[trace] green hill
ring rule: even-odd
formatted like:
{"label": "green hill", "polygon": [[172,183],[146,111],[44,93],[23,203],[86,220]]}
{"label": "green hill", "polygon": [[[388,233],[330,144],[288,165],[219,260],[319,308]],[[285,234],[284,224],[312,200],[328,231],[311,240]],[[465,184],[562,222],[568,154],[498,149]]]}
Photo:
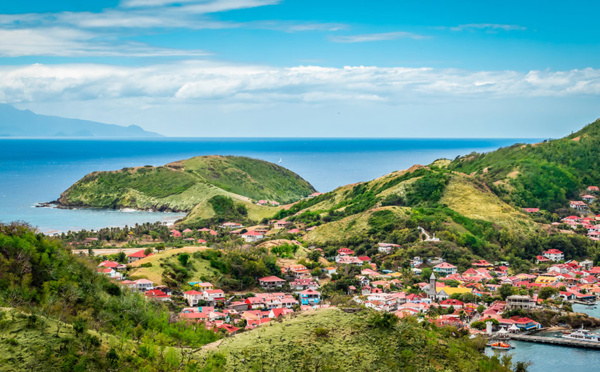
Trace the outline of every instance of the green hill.
{"label": "green hill", "polygon": [[448,165],[449,169],[471,175],[480,179],[504,200],[520,207],[540,208],[551,211],[567,207],[569,200],[580,200],[580,194],[587,186],[600,184],[600,119],[575,133],[563,138],[534,144],[518,144],[483,154],[473,153],[455,160]]}
{"label": "green hill", "polygon": [[90,173],[63,192],[58,200],[59,204],[66,207],[127,208],[189,212],[199,205],[210,212],[198,215],[207,218],[211,216],[208,200],[217,195],[229,197],[245,205],[251,215],[259,217],[273,214],[278,209],[257,206],[251,201],[261,199],[277,201],[283,204],[298,200],[315,191],[311,185],[296,174],[282,167],[265,161],[243,157],[225,156],[203,156],[180,161],[157,167],[150,166],[124,169],[116,171]]}
{"label": "green hill", "polygon": [[365,311],[353,315],[334,308],[304,312],[283,321],[272,321],[254,330],[225,339],[217,346],[208,348],[202,353],[213,365],[214,370],[234,371],[432,371],[436,370],[459,371],[510,371],[496,357],[488,358],[479,351],[485,343],[481,340],[470,340],[467,335],[450,328],[439,329],[426,322],[418,324],[414,318],[400,321],[392,314],[378,315]]}

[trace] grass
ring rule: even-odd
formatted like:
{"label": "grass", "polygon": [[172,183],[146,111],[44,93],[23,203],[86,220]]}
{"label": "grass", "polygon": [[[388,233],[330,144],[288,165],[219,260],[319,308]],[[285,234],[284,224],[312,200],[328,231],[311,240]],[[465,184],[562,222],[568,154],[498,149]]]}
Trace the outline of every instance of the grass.
{"label": "grass", "polygon": [[453,176],[445,190],[440,203],[445,204],[451,209],[467,217],[474,219],[479,219],[491,222],[499,226],[518,230],[533,229],[535,224],[528,216],[502,201],[499,197],[483,187],[475,185],[472,181],[463,176]]}
{"label": "grass", "polygon": [[[222,360],[222,370],[252,371],[361,371],[408,370],[412,371],[433,370],[469,371],[476,370],[493,370],[485,367],[490,360],[472,346],[472,342],[465,338],[457,339],[448,336],[446,332],[435,329],[427,329],[413,319],[403,320],[395,328],[372,326],[370,320],[371,312],[364,311],[353,314],[343,312],[335,308],[305,311],[282,321],[272,321],[254,330],[224,339],[217,345],[206,348],[199,352],[197,359]],[[496,360],[497,371],[506,371]]]}
{"label": "grass", "polygon": [[[145,278],[151,281],[155,284],[162,284],[162,275],[165,269],[159,265],[162,263],[173,262],[177,260],[176,256],[181,253],[187,252],[191,255],[195,252],[203,250],[208,248],[202,247],[186,247],[182,248],[169,250],[158,253],[130,264],[135,270],[130,274],[134,278]],[[211,268],[209,262],[205,260],[190,257],[190,265],[193,270],[189,270],[192,275],[189,281],[199,281],[201,276],[212,276],[218,273],[215,269]],[[140,267],[141,265],[147,263],[151,263],[153,267]]]}
{"label": "grass", "polygon": [[61,195],[59,201],[64,205],[103,208],[133,208],[147,210],[165,210],[189,212],[200,206],[194,213],[198,216],[210,215],[212,210],[205,201],[216,195],[223,195],[248,204],[248,208],[253,216],[264,218],[273,214],[278,210],[267,207],[260,207],[252,204],[252,200],[265,199],[286,203],[298,200],[315,191],[309,183],[296,174],[280,166],[260,160],[242,157],[204,156],[172,163],[161,167],[148,167],[128,168],[112,172],[94,172],[82,178]]}
{"label": "grass", "polygon": [[369,229],[368,220],[375,211],[384,210],[388,210],[392,211],[399,216],[407,216],[407,212],[409,208],[389,206],[385,207],[375,208],[365,212],[346,217],[340,220],[321,225],[306,235],[303,239],[310,243],[323,245],[328,243],[345,240],[355,236],[359,236],[367,233]]}

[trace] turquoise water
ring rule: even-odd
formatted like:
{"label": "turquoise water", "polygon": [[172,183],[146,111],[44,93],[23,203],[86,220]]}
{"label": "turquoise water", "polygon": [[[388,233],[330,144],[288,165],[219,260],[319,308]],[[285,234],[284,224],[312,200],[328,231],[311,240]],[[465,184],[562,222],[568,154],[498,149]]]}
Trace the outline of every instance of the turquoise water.
{"label": "turquoise water", "polygon": [[45,232],[97,228],[108,226],[132,225],[137,222],[172,221],[183,215],[176,214],[87,210],[65,210],[33,207],[36,203],[56,200],[63,191],[87,173],[98,170],[114,170],[129,166],[160,165],[173,161],[201,155],[243,155],[275,162],[282,160],[281,165],[294,171],[310,182],[320,191],[329,191],[341,185],[373,179],[395,170],[404,169],[414,164],[427,164],[438,158],[451,158],[474,151],[488,151],[518,142],[512,139],[332,139],[183,139],[162,138],[147,140],[42,140],[0,139],[0,221],[5,222],[19,220],[27,222]]}
{"label": "turquoise water", "polygon": [[[513,361],[529,361],[531,365],[528,370],[531,372],[547,372],[552,371],[575,372],[588,372],[600,370],[600,350],[593,350],[573,348],[559,346],[513,341],[509,342],[516,348],[507,353],[513,356]],[[585,313],[591,316],[600,317],[600,309],[590,309],[582,305],[573,305],[574,311]],[[488,348],[486,351],[487,356],[493,354],[492,350]]]}

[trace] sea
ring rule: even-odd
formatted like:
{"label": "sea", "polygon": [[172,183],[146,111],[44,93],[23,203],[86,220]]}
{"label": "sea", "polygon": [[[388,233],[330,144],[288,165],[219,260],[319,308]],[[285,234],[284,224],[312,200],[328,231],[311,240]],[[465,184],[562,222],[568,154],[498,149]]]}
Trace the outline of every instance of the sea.
{"label": "sea", "polygon": [[[221,138],[211,139],[189,138],[160,138],[139,140],[23,139],[0,139],[0,222],[24,221],[46,233],[55,233],[64,231],[130,225],[137,223],[158,221],[172,223],[184,215],[176,213],[79,209],[36,208],[37,203],[56,200],[60,193],[89,172],[101,170],[116,170],[125,167],[148,165],[161,165],[177,160],[203,155],[236,155],[254,157],[279,164],[295,172],[308,181],[319,191],[326,192],[347,184],[370,180],[396,170],[405,169],[415,164],[428,164],[439,158],[451,159],[474,152],[486,152],[517,143],[536,143],[538,139],[317,139],[311,138],[277,139]],[[517,347],[509,352],[514,361],[531,361],[530,372],[553,371],[585,372],[600,370],[600,351],[510,341]],[[574,309],[600,318],[600,310],[575,304]]]}

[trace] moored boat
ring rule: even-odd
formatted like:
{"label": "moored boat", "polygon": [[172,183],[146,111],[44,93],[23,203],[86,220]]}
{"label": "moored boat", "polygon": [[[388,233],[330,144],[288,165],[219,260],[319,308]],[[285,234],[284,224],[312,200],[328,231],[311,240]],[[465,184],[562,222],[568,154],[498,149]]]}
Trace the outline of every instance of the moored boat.
{"label": "moored boat", "polygon": [[591,334],[589,330],[587,330],[582,327],[582,328],[567,334],[563,334],[563,338],[581,341],[596,342],[600,342],[600,335],[592,333]]}
{"label": "moored boat", "polygon": [[502,342],[495,342],[497,343],[493,343],[490,345],[492,349],[503,350],[509,350],[513,347],[510,344]]}

